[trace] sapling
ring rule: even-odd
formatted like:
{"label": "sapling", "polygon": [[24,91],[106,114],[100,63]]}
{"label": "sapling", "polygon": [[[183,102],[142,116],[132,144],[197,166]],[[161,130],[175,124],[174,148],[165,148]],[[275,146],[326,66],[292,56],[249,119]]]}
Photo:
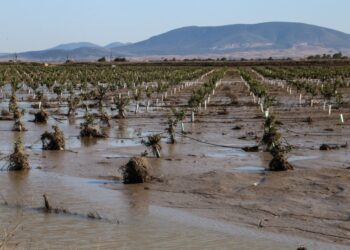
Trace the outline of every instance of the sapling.
{"label": "sapling", "polygon": [[9,112],[13,112],[13,109],[16,105],[17,107],[17,100],[16,93],[17,91],[20,87],[20,85],[16,83],[12,82],[11,85],[11,96],[9,102]]}
{"label": "sapling", "polygon": [[[341,110],[341,109],[344,105],[345,104],[344,102],[342,93],[339,90],[336,95],[336,104],[338,109]],[[344,117],[342,113],[340,113],[340,119],[341,123],[344,123]]]}
{"label": "sapling", "polygon": [[39,111],[33,115],[35,116],[34,121],[36,123],[47,123],[47,121],[49,117],[49,115],[47,111],[46,111],[41,107]]}
{"label": "sapling", "polygon": [[313,102],[318,93],[317,88],[314,84],[307,84],[305,87],[306,92],[311,96],[310,103],[311,108],[313,106]]}
{"label": "sapling", "polygon": [[107,93],[108,89],[108,87],[103,84],[99,84],[95,93],[94,92],[95,96],[95,97],[98,101],[98,106],[100,110],[102,109],[103,105],[103,101]]}
{"label": "sapling", "polygon": [[331,83],[326,83],[328,84],[324,84],[320,91],[322,95],[324,98],[324,109],[326,105],[326,101],[331,101],[332,97],[334,97],[336,93],[336,85],[332,85]]}
{"label": "sapling", "polygon": [[55,131],[53,132],[47,132],[47,131],[41,135],[41,138],[43,150],[64,150],[65,148],[65,140],[63,131],[56,125],[53,125],[52,128]]}
{"label": "sapling", "polygon": [[126,119],[126,107],[129,103],[130,101],[129,97],[125,96],[120,96],[116,97],[116,107],[118,110],[118,118],[121,119]]}
{"label": "sapling", "polygon": [[8,170],[11,171],[18,171],[31,169],[30,168],[28,160],[28,157],[25,152],[23,146],[21,139],[18,139],[14,144],[14,152],[10,155],[9,159],[9,163]]}
{"label": "sapling", "polygon": [[175,139],[175,131],[177,124],[177,119],[174,119],[170,117],[168,119],[168,128],[166,130],[169,135],[170,139],[170,143],[173,144],[174,144],[176,140]]}
{"label": "sapling", "polygon": [[102,109],[101,111],[100,109],[100,120],[101,124],[106,126],[109,127],[111,126],[110,121],[111,117]]}
{"label": "sapling", "polygon": [[156,92],[157,90],[157,96],[159,99],[159,95],[164,92],[165,92],[168,87],[168,84],[164,82],[159,82],[157,85]]}
{"label": "sapling", "polygon": [[264,100],[261,108],[266,118],[267,117],[269,116],[270,107],[271,107],[275,104],[276,100],[276,97],[272,97],[268,95],[267,94],[264,98]]}
{"label": "sapling", "polygon": [[147,87],[146,90],[147,103],[146,104],[146,112],[150,111],[149,110],[149,107],[152,94],[154,90],[152,87]]}
{"label": "sapling", "polygon": [[192,95],[189,100],[188,103],[188,104],[191,108],[191,122],[194,123],[195,121],[195,110],[198,109],[201,99],[203,94],[202,93],[199,88],[199,90],[197,91],[193,91]]}
{"label": "sapling", "polygon": [[73,95],[70,95],[69,99],[68,97],[68,111],[67,116],[71,117],[74,116],[75,116],[75,114],[78,104],[79,106],[80,101],[81,100],[77,97]]}
{"label": "sapling", "polygon": [[273,114],[268,117],[265,117],[264,122],[264,133],[262,139],[262,144],[266,146],[266,151],[270,152],[274,146],[275,143],[280,141],[281,137],[281,135],[278,131],[276,124],[276,119],[274,115]]}
{"label": "sapling", "polygon": [[64,90],[64,87],[61,85],[57,85],[59,86],[54,86],[53,90],[53,94],[54,92],[57,96],[57,99],[59,103],[60,104],[61,104],[62,98],[62,94]]}
{"label": "sapling", "polygon": [[108,136],[102,132],[101,131],[98,125],[95,124],[95,119],[93,115],[89,113],[86,113],[84,117],[85,122],[80,124],[82,125],[79,127],[81,128],[80,135],[82,137],[89,137],[104,138]]}
{"label": "sapling", "polygon": [[134,93],[133,91],[133,96],[135,103],[135,109],[134,113],[136,114],[138,111],[139,107],[139,103],[141,96],[141,91],[139,89],[135,89]]}
{"label": "sapling", "polygon": [[140,142],[146,146],[146,147],[151,149],[154,156],[158,158],[162,157],[161,156],[160,152],[162,147],[161,147],[160,143],[161,139],[161,136],[158,134],[154,134],[156,135],[151,135],[147,137],[147,140],[143,140]]}
{"label": "sapling", "polygon": [[20,110],[17,104],[17,101],[14,88],[13,86],[12,91],[12,95],[10,100],[9,107],[10,112],[12,112],[14,120],[14,125],[12,129],[12,131],[18,131],[18,132],[22,131],[26,131],[26,129],[23,124],[21,120],[22,115],[23,117],[24,111],[25,110]]}
{"label": "sapling", "polygon": [[261,143],[265,145],[267,151],[271,154],[273,158],[269,164],[269,170],[274,171],[279,171],[292,170],[293,166],[286,160],[286,155],[292,148],[288,145],[284,145],[281,141],[281,135],[277,129],[276,120],[275,116],[273,114],[265,118],[264,123],[264,134]]}
{"label": "sapling", "polygon": [[172,111],[177,121],[180,122],[181,129],[181,133],[185,133],[184,118],[185,120],[186,114],[186,113],[184,109],[177,109],[173,108]]}
{"label": "sapling", "polygon": [[24,111],[25,110],[20,110],[16,104],[12,109],[13,113],[13,115],[15,122],[12,130],[15,131],[19,131],[17,132],[23,131],[27,131],[27,130],[21,120],[22,115],[23,117]]}

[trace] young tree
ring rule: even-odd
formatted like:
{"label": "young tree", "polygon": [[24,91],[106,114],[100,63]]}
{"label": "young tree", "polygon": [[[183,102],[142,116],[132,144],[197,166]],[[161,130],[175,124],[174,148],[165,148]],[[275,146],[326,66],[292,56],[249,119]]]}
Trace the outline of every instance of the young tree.
{"label": "young tree", "polygon": [[30,168],[28,160],[28,157],[24,150],[23,145],[21,139],[18,139],[14,144],[14,152],[10,155],[9,159],[9,163],[8,170],[11,171],[18,171],[31,169]]}
{"label": "young tree", "polygon": [[20,132],[23,131],[27,131],[27,130],[21,120],[22,115],[23,117],[24,111],[25,110],[20,110],[16,104],[14,107],[12,107],[13,116],[15,121],[12,131],[16,131]]}
{"label": "young tree", "polygon": [[116,102],[116,107],[118,110],[118,118],[121,119],[126,119],[126,106],[129,104],[130,100],[127,96],[119,96],[115,98]]}
{"label": "young tree", "polygon": [[175,137],[175,131],[177,124],[177,120],[170,117],[168,119],[168,128],[166,130],[169,135],[170,139],[170,143],[173,144],[176,142]]}
{"label": "young tree", "polygon": [[97,124],[95,124],[95,119],[93,115],[88,113],[86,113],[84,117],[84,123],[81,123],[80,129],[80,136],[83,137],[88,137],[93,138],[91,137],[100,138],[106,138],[107,136],[106,134],[102,132]]}
{"label": "young tree", "polygon": [[174,115],[177,122],[180,122],[181,128],[181,133],[183,133],[184,135],[185,131],[184,122],[186,115],[185,109],[177,109],[173,108],[172,111]]}
{"label": "young tree", "polygon": [[135,115],[138,111],[139,107],[139,103],[141,96],[141,90],[136,88],[133,93],[133,97],[135,102]]}
{"label": "young tree", "polygon": [[54,132],[51,133],[46,131],[45,133],[41,135],[42,146],[44,150],[64,150],[65,148],[65,140],[63,131],[56,125],[53,125],[52,127],[54,131]]}
{"label": "young tree", "polygon": [[266,149],[271,154],[273,158],[269,164],[269,170],[274,171],[281,171],[292,170],[293,166],[286,160],[286,155],[291,149],[289,145],[285,146],[281,140],[281,135],[278,130],[276,123],[277,121],[275,116],[272,113],[270,116],[266,117],[264,121],[264,134],[262,140],[262,144],[266,145]]}
{"label": "young tree", "polygon": [[143,140],[141,141],[146,147],[151,149],[154,156],[158,158],[162,157],[161,156],[160,152],[162,147],[161,147],[160,143],[161,139],[161,136],[158,134],[154,134],[156,135],[152,135],[148,136],[147,141]]}

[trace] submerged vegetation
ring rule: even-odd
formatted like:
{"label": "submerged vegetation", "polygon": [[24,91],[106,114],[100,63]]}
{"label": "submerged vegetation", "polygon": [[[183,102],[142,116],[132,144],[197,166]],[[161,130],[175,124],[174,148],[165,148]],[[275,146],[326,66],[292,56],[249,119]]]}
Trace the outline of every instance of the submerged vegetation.
{"label": "submerged vegetation", "polygon": [[280,171],[293,170],[293,166],[287,161],[286,156],[287,153],[290,152],[291,148],[289,145],[284,145],[282,142],[282,137],[277,127],[277,122],[276,118],[273,114],[265,118],[264,125],[264,134],[262,140],[263,145],[265,145],[267,150],[273,157],[269,164],[269,170],[274,171]]}
{"label": "submerged vegetation", "polygon": [[84,120],[86,120],[82,123],[81,124],[80,136],[83,137],[106,138],[107,136],[106,134],[102,132],[98,124],[95,123],[95,118],[93,114],[87,113],[86,113],[84,117]]}
{"label": "submerged vegetation", "polygon": [[161,150],[162,148],[160,142],[161,142],[161,138],[160,134],[154,134],[156,135],[151,135],[147,137],[147,140],[143,140],[142,142],[147,148],[151,149],[151,150],[153,154],[156,158],[160,158],[161,156]]}
{"label": "submerged vegetation", "polygon": [[[15,170],[29,169],[29,158],[32,165],[43,164],[36,169],[55,169],[66,172],[68,168],[56,168],[56,160],[73,168],[68,170],[83,176],[94,176],[110,186],[120,188],[120,179],[126,184],[149,183],[135,187],[130,187],[133,191],[130,199],[146,194],[152,190],[174,192],[177,196],[188,192],[190,199],[199,195],[201,201],[209,196],[218,199],[234,199],[232,203],[245,202],[250,203],[261,194],[272,199],[281,193],[296,192],[305,187],[292,188],[284,183],[301,173],[308,162],[303,165],[295,164],[293,158],[309,157],[311,150],[319,150],[338,156],[347,149],[346,136],[348,130],[350,65],[332,65],[328,67],[295,65],[266,64],[258,62],[237,67],[224,67],[220,65],[176,62],[170,65],[158,63],[112,64],[105,62],[97,64],[83,64],[71,63],[63,65],[17,64],[0,64],[0,91],[2,131],[6,142],[20,136],[26,138],[28,157],[20,140],[15,143],[14,150],[5,148],[0,157],[10,163],[2,169]],[[44,211],[49,214],[69,212],[55,208],[44,195]],[[246,194],[235,196],[232,192],[242,187],[247,185]],[[260,207],[262,214],[274,217],[280,210],[272,208],[270,214]],[[301,166],[299,171],[278,174],[271,172],[289,170]],[[87,218],[101,218],[97,213],[89,212]],[[341,176],[345,179],[347,169],[345,165],[338,168],[343,171]],[[269,220],[262,220],[259,226],[268,227]],[[39,152],[42,143],[42,150],[60,150],[63,152]],[[19,133],[27,128],[35,135]],[[323,191],[332,196],[333,187]],[[95,140],[86,138],[105,138],[105,140]],[[268,190],[273,184],[274,192]],[[143,150],[142,157],[136,157]],[[268,153],[258,153],[262,150]]]}
{"label": "submerged vegetation", "polygon": [[121,168],[121,169],[123,176],[123,182],[126,184],[131,184],[142,183],[146,182],[150,180],[149,168],[149,164],[146,158],[142,157],[135,157],[130,159],[126,165]]}
{"label": "submerged vegetation", "polygon": [[23,146],[22,141],[23,140],[19,139],[14,143],[14,151],[9,157],[9,161],[8,170],[11,171],[19,171],[31,169],[28,161],[28,157],[25,152]]}
{"label": "submerged vegetation", "polygon": [[41,135],[42,147],[45,150],[64,150],[65,148],[65,140],[63,131],[57,126],[55,125],[52,127],[54,131],[55,132],[50,132],[52,133],[46,131],[45,133]]}
{"label": "submerged vegetation", "polygon": [[44,109],[40,109],[34,116],[35,116],[34,121],[36,123],[47,123],[49,115],[48,112],[47,113]]}

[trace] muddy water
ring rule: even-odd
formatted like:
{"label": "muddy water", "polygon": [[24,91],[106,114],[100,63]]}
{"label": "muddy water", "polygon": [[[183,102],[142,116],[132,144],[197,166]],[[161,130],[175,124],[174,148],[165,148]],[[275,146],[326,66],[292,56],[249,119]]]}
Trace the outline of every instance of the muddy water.
{"label": "muddy water", "polygon": [[[143,249],[151,248],[168,249],[271,249],[295,249],[295,243],[281,243],[276,240],[242,229],[199,218],[175,209],[169,209],[153,206],[148,201],[148,191],[142,186],[132,186],[124,191],[109,190],[102,187],[104,182],[43,172],[38,170],[33,170],[27,173],[0,173],[0,186],[1,194],[9,205],[0,205],[0,219],[2,227],[11,227],[20,222],[21,226],[17,231],[10,245],[17,244],[19,248],[50,249]],[[43,192],[47,194],[53,206],[67,209],[73,214],[46,214],[36,209],[43,205],[42,196]],[[97,212],[103,218],[99,220],[87,219],[86,214],[90,212]]]}
{"label": "muddy water", "polygon": [[[159,124],[159,119],[155,122],[150,119],[133,119],[119,122],[106,131],[111,138],[104,140],[81,140],[77,138],[80,120],[72,121],[64,120],[59,123],[67,138],[67,148],[79,152],[75,154],[70,152],[41,152],[41,143],[36,141],[44,131],[57,121],[50,118],[48,125],[37,125],[26,122],[25,124],[29,132],[20,134],[9,132],[14,121],[2,121],[0,128],[0,152],[6,154],[11,151],[13,141],[21,135],[26,146],[34,144],[32,148],[27,150],[33,167],[41,166],[45,171],[34,169],[27,174],[0,172],[0,191],[10,206],[0,206],[0,228],[22,224],[10,244],[20,243],[16,248],[53,249],[148,249],[265,249],[295,249],[303,243],[310,249],[338,249],[314,241],[268,233],[214,220],[205,219],[179,209],[173,209],[155,206],[150,202],[151,190],[145,190],[143,186],[130,186],[113,190],[105,188],[104,184],[122,187],[122,183],[67,176],[69,175],[98,176],[104,174],[103,169],[117,166],[118,161],[108,165],[97,165],[107,158],[136,156],[145,149],[140,143],[140,137],[150,133],[164,131],[165,124]],[[188,158],[194,161],[205,161],[220,162],[215,164],[202,164],[190,171],[206,172],[213,169],[224,169],[228,172],[261,173],[267,161],[262,154],[249,154],[237,149],[214,147],[204,143],[192,144],[195,142],[187,138],[178,138],[178,145],[166,145],[163,138],[163,158],[172,158],[171,162],[157,161],[159,169],[163,169],[175,159]],[[188,136],[206,141],[226,145],[254,145],[254,141],[245,142],[234,138],[238,132],[231,130],[232,124],[219,124],[227,135],[218,138],[216,124],[191,124],[186,123],[186,130],[193,132]],[[42,196],[46,192],[55,207],[65,208],[73,214],[44,214],[37,209],[43,205]],[[91,220],[85,216],[90,212],[98,212],[103,220]],[[189,170],[184,166],[178,166],[167,172],[171,174]],[[302,155],[289,159],[293,161],[313,160]],[[34,119],[32,115],[26,114],[23,121]],[[163,123],[167,119],[160,119]]]}

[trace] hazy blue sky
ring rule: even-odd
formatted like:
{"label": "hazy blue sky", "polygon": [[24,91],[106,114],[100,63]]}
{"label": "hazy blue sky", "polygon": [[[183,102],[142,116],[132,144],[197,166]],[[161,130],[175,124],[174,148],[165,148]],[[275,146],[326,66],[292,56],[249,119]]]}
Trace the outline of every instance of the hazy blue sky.
{"label": "hazy blue sky", "polygon": [[254,23],[270,21],[293,21],[309,23],[336,29],[350,34],[350,0],[26,0],[0,0],[0,52],[9,52],[44,49],[61,43],[83,41],[88,41],[104,45],[113,41],[136,42],[175,28],[192,25],[209,26],[240,23]]}

